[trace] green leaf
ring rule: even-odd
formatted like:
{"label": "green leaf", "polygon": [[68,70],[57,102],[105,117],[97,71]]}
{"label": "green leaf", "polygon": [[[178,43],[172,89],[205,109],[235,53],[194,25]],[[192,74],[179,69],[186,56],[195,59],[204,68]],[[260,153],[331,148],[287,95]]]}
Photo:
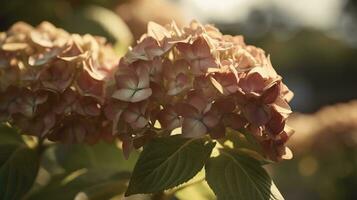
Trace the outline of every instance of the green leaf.
{"label": "green leaf", "polygon": [[33,149],[30,149],[24,146],[6,145],[0,145],[1,157],[0,180],[0,200],[14,200],[21,199],[26,192],[31,188],[36,178],[39,166],[39,157],[38,152]]}
{"label": "green leaf", "polygon": [[6,124],[0,124],[0,145],[7,144],[18,144],[16,145],[24,144],[20,134],[17,131],[17,130],[11,127]]}
{"label": "green leaf", "polygon": [[39,166],[39,154],[35,149],[31,149],[26,146],[17,130],[13,128],[8,125],[3,123],[4,124],[0,124],[0,200],[8,200],[19,199],[23,197],[28,191],[32,186],[36,178]]}
{"label": "green leaf", "polygon": [[272,180],[264,168],[261,167],[259,161],[255,160],[250,157],[227,150],[221,150],[221,154],[217,157],[211,158],[206,165],[206,180],[216,195],[218,199],[229,200],[243,200],[247,199],[262,200],[280,200],[284,199],[275,186]]}
{"label": "green leaf", "polygon": [[11,156],[14,151],[17,151],[15,150],[19,147],[16,145],[9,144],[5,145],[0,145],[0,166],[6,165],[5,164]]}
{"label": "green leaf", "polygon": [[87,199],[108,199],[119,194],[123,194],[130,176],[130,174],[126,172],[120,172],[120,173],[112,171],[94,170],[81,169],[70,173],[65,173],[53,176],[48,184],[35,191],[28,196],[27,200],[46,200],[50,198],[52,200],[57,200],[78,199],[82,200]]}
{"label": "green leaf", "polygon": [[237,131],[233,129],[227,128],[226,131],[226,135],[225,139],[232,141],[234,149],[235,148],[240,148],[249,149],[253,151],[260,152],[258,153],[262,152],[261,146],[260,145],[252,135],[247,132],[243,131]]}
{"label": "green leaf", "polygon": [[174,135],[174,136],[159,138],[153,140],[145,146],[134,169],[129,185],[128,189],[125,195],[127,196],[140,193],[152,193],[168,189],[179,185],[189,180],[202,169],[211,152],[215,145],[213,142],[207,142],[203,139],[192,139],[184,138],[179,135]]}
{"label": "green leaf", "polygon": [[127,161],[124,157],[121,149],[118,148],[115,143],[103,143],[103,142],[95,145],[77,144],[66,145],[62,144],[58,144],[55,148],[55,156],[57,161],[62,167],[68,171],[74,171],[83,168],[107,169],[111,170],[122,171],[131,171],[134,167],[134,166],[138,156],[134,151]]}
{"label": "green leaf", "polygon": [[224,143],[227,141],[232,143],[232,145],[227,147],[234,149],[232,150],[240,154],[244,154],[254,159],[259,161],[261,165],[274,163],[270,160],[264,157],[264,154],[261,146],[251,134],[243,130],[239,131],[234,130],[227,127],[226,132],[226,137],[220,140]]}

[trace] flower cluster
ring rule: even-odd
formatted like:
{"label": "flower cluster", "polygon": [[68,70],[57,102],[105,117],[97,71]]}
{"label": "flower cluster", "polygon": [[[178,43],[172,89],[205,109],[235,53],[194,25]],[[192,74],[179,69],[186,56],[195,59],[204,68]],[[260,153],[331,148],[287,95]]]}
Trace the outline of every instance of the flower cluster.
{"label": "flower cluster", "polygon": [[[283,159],[286,152],[285,144],[291,134],[291,130],[284,124],[291,110],[288,104],[294,94],[282,83],[282,79],[273,68],[269,58],[262,49],[245,44],[242,36],[223,35],[214,27],[210,25],[202,25],[194,21],[187,27],[180,29],[173,23],[164,27],[154,23],[149,23],[147,34],[143,35],[136,45],[121,59],[117,70],[114,76],[115,85],[112,89],[105,106],[105,113],[108,119],[112,121],[113,132],[118,134],[123,142],[124,150],[129,152],[131,147],[140,147],[150,138],[160,135],[169,135],[174,129],[181,128],[183,137],[201,137],[207,134],[212,138],[217,139],[225,136],[225,128],[229,127],[236,130],[247,129],[261,145],[269,158],[275,160]],[[161,126],[156,126],[158,121]]]}
{"label": "flower cluster", "polygon": [[24,133],[46,137],[52,140],[59,140],[67,142],[80,142],[85,141],[91,143],[103,138],[112,139],[111,129],[106,122],[102,110],[105,100],[108,83],[112,80],[112,74],[119,60],[115,55],[112,48],[106,44],[105,39],[88,35],[81,36],[76,34],[70,34],[62,30],[45,21],[35,28],[23,22],[17,22],[6,32],[0,33],[0,120],[10,122],[22,129]]}
{"label": "flower cluster", "polygon": [[284,124],[291,110],[288,104],[293,95],[291,91],[282,83],[282,79],[274,70],[269,58],[262,49],[245,44],[242,36],[223,35],[212,25],[202,25],[194,21],[187,27],[180,29],[173,23],[163,27],[154,23],[149,23],[148,31],[128,53],[119,61],[110,46],[106,45],[104,39],[87,35],[70,34],[45,22],[34,28],[24,23],[17,23],[6,32],[0,34],[0,120],[9,121],[23,130],[27,134],[36,134],[56,141],[93,143],[99,139],[111,139],[115,136],[122,140],[124,153],[128,155],[132,148],[139,148],[152,138],[169,135],[176,129],[180,129],[184,137],[202,137],[208,134],[214,139],[224,138],[227,127],[237,130],[247,129],[261,145],[269,158],[275,160],[283,159],[286,152],[285,144],[291,134],[291,130]]}

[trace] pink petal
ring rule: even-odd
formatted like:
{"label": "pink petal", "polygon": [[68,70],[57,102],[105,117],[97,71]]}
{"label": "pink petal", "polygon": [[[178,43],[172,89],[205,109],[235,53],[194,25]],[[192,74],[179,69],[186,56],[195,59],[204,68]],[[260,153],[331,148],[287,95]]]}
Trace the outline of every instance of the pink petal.
{"label": "pink petal", "polygon": [[136,90],[128,89],[121,89],[117,90],[113,93],[112,97],[119,100],[130,102],[137,102],[142,101],[146,99],[151,96],[152,92],[151,88],[145,88],[143,89]]}
{"label": "pink petal", "polygon": [[124,101],[131,102],[131,100],[136,91],[132,89],[118,89],[120,90],[116,90],[112,95],[113,98]]}
{"label": "pink petal", "polygon": [[256,63],[256,61],[252,55],[247,51],[243,49],[240,49],[238,52],[238,56],[239,54],[237,61],[238,59],[238,67],[242,69],[251,68],[249,67],[254,67]]}
{"label": "pink petal", "polygon": [[158,115],[158,119],[162,127],[169,130],[172,130],[180,126],[181,126],[181,120],[180,118],[173,108],[174,107],[168,106],[167,107],[160,111]]}
{"label": "pink petal", "polygon": [[85,100],[82,103],[81,101],[81,106],[83,106],[83,109],[86,115],[93,116],[99,116],[101,113],[100,107],[98,106],[97,102],[89,100],[88,101],[87,103]]}
{"label": "pink petal", "polygon": [[178,74],[178,75],[174,81],[170,81],[168,85],[168,90],[167,94],[172,96],[180,93],[189,87],[189,82],[188,77],[184,74],[182,73]]}
{"label": "pink petal", "polygon": [[135,46],[126,56],[126,60],[131,63],[134,62],[138,60],[150,60],[154,58],[155,56],[159,56],[165,53],[159,46],[157,42],[154,38],[150,37],[146,37]]}
{"label": "pink petal", "polygon": [[69,87],[72,82],[75,72],[75,70],[73,66],[69,63],[64,61],[58,60],[57,60],[40,73],[40,77],[43,87],[53,90],[57,91],[62,92],[67,88]]}
{"label": "pink petal", "polygon": [[125,109],[127,105],[126,103],[117,101],[110,101],[105,105],[104,109],[104,113],[107,119],[111,120],[115,120],[114,119],[117,114]]}
{"label": "pink petal", "polygon": [[223,99],[219,99],[215,101],[212,107],[212,109],[216,109],[217,110],[221,113],[229,113],[233,111],[236,107],[236,106],[235,102],[233,98],[229,97],[230,98]]}
{"label": "pink petal", "polygon": [[179,103],[175,105],[175,110],[179,115],[184,117],[199,118],[201,116],[196,108],[189,104],[185,103]]}
{"label": "pink petal", "polygon": [[40,46],[45,48],[49,48],[53,47],[53,43],[52,42],[48,36],[49,35],[43,34],[39,33],[41,32],[36,31],[32,31],[30,34],[30,39],[31,37],[32,42]]}
{"label": "pink petal", "polygon": [[159,41],[164,39],[165,38],[170,37],[170,33],[167,29],[160,25],[154,22],[149,22],[148,25],[148,36],[152,37]]}
{"label": "pink petal", "polygon": [[34,66],[38,66],[43,65],[47,63],[56,56],[60,53],[60,49],[53,49],[50,51],[46,51],[40,54],[34,55],[29,56],[28,63],[29,65]]}
{"label": "pink petal", "polygon": [[145,127],[148,123],[148,119],[144,118],[146,117],[141,116],[139,117],[134,121],[130,123],[130,124],[133,129],[140,129]]}
{"label": "pink petal", "polygon": [[217,124],[216,126],[209,129],[209,133],[212,139],[216,139],[223,138],[225,135],[225,129],[224,125],[220,123],[221,124]]}
{"label": "pink petal", "polygon": [[156,56],[152,62],[151,62],[149,67],[150,81],[151,81],[155,82],[160,83],[160,82],[162,78],[163,64],[161,58],[157,57]]}
{"label": "pink petal", "polygon": [[156,101],[162,103],[160,102],[165,102],[165,99],[167,99],[167,95],[166,95],[164,90],[161,85],[158,84],[154,82],[151,82],[150,87],[152,89],[152,93],[151,98]]}
{"label": "pink petal", "polygon": [[266,81],[260,73],[251,73],[253,74],[249,74],[245,77],[240,80],[239,84],[240,86],[243,90],[244,91],[248,93],[250,92],[254,92],[259,93],[263,91],[263,90],[266,86]]}
{"label": "pink petal", "polygon": [[149,87],[150,78],[149,75],[149,71],[148,66],[144,65],[138,65],[136,71],[139,82],[138,83],[137,88],[140,88],[138,89]]}
{"label": "pink petal", "polygon": [[271,119],[269,121],[266,125],[267,128],[271,134],[275,135],[280,133],[284,130],[285,124],[285,122],[283,116],[279,113],[273,109],[272,108],[271,115]]}
{"label": "pink petal", "polygon": [[195,53],[194,55],[193,50],[190,44],[186,43],[177,43],[176,48],[182,53],[186,60],[191,60],[196,58]]}
{"label": "pink petal", "polygon": [[281,86],[281,92],[283,96],[286,101],[286,102],[290,102],[292,99],[294,95],[295,94],[291,91],[289,89],[286,85],[282,83]]}
{"label": "pink petal", "polygon": [[123,136],[120,138],[122,141],[122,147],[124,156],[127,160],[129,157],[131,152],[134,150],[133,145],[133,139],[129,136]]}
{"label": "pink petal", "polygon": [[202,37],[198,37],[194,42],[192,45],[192,50],[196,57],[203,58],[209,57],[211,56],[210,52],[210,48],[208,44],[204,38]]}
{"label": "pink petal", "polygon": [[266,104],[270,104],[274,102],[278,97],[280,94],[280,82],[279,82],[275,84],[265,91],[264,92],[261,98],[262,98],[262,102]]}
{"label": "pink petal", "polygon": [[225,114],[224,121],[225,125],[232,128],[236,130],[238,130],[244,127],[247,123],[246,119],[245,119],[241,116],[239,114],[231,113],[226,115]]}
{"label": "pink petal", "polygon": [[137,76],[133,75],[122,75],[120,76],[116,76],[116,83],[118,88],[133,89],[133,90],[137,89],[138,83],[139,81]]}
{"label": "pink petal", "polygon": [[78,76],[76,84],[80,94],[84,96],[90,96],[95,98],[99,100],[101,102],[104,96],[104,82],[91,78],[91,77],[88,72],[84,71],[83,71]]}
{"label": "pink petal", "polygon": [[289,114],[293,113],[292,112],[290,107],[288,103],[283,99],[279,97],[278,97],[274,103],[272,104],[273,108],[277,111],[283,116],[285,117],[283,118],[287,118]]}
{"label": "pink petal", "polygon": [[191,67],[192,67],[191,70],[192,73],[197,76],[201,75],[205,75],[207,72],[209,68],[215,68],[217,65],[213,58],[197,58],[190,61],[187,62],[189,62]]}
{"label": "pink petal", "polygon": [[195,79],[193,83],[193,86],[195,90],[199,90],[206,99],[210,101],[215,100],[218,95],[219,97],[219,93],[217,90],[213,85],[210,80],[207,79],[207,77],[200,76],[202,77],[195,77]]}
{"label": "pink petal", "polygon": [[104,63],[100,63],[99,60],[95,60],[94,62],[93,58],[90,58],[84,65],[86,70],[87,70],[91,77],[97,80],[103,80],[109,78],[111,74],[113,71],[114,66],[116,66],[117,60],[106,60],[106,62]]}
{"label": "pink petal", "polygon": [[210,128],[214,127],[215,126],[220,122],[220,118],[221,116],[217,113],[210,111],[204,115],[203,120],[202,120],[205,125]]}
{"label": "pink petal", "polygon": [[152,89],[150,88],[142,88],[144,89],[140,89],[135,92],[130,101],[131,102],[137,102],[142,101],[150,97],[152,93]]}
{"label": "pink petal", "polygon": [[145,114],[146,108],[146,104],[142,104],[138,103],[140,104],[131,104],[129,108],[123,113],[123,117],[126,122],[130,124],[132,128],[136,129],[140,129],[146,126],[148,122],[148,120],[144,114]]}
{"label": "pink petal", "polygon": [[200,121],[196,119],[192,118],[184,118],[182,128],[182,133],[184,137],[194,138],[201,137],[207,133],[207,129],[205,125]]}
{"label": "pink petal", "polygon": [[207,100],[205,99],[203,95],[202,95],[197,92],[193,92],[189,94],[187,99],[188,103],[194,107],[200,112],[204,112],[207,108],[209,106]]}
{"label": "pink petal", "polygon": [[263,125],[267,123],[269,119],[269,115],[266,111],[261,105],[257,105],[253,103],[248,103],[248,104],[244,106],[242,112],[243,110],[244,115],[249,122],[253,124],[258,126]]}

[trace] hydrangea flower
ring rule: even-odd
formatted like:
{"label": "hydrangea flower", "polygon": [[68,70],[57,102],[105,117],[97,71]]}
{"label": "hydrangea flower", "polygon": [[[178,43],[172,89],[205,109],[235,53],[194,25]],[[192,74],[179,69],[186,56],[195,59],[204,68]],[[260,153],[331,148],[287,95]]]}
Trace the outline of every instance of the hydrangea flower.
{"label": "hydrangea flower", "polygon": [[152,138],[171,135],[177,128],[181,129],[183,137],[194,138],[209,136],[213,139],[224,138],[228,127],[239,131],[243,129],[250,133],[262,147],[267,157],[273,160],[288,158],[290,154],[285,144],[293,132],[285,123],[291,111],[288,103],[294,95],[282,81],[282,77],[276,73],[269,58],[262,49],[245,44],[242,36],[223,35],[214,26],[201,24],[193,20],[189,26],[180,29],[173,23],[163,26],[151,22],[148,26],[148,30],[120,61],[103,38],[86,35],[70,34],[45,21],[35,28],[21,22],[14,25],[6,32],[0,34],[0,120],[7,121],[22,129],[24,133],[46,137],[54,141],[94,143],[100,139],[110,140],[116,137],[123,141],[123,152],[127,157],[132,149],[141,147]]}
{"label": "hydrangea flower", "polygon": [[100,139],[113,139],[111,129],[102,111],[106,96],[107,85],[113,78],[113,71],[117,65],[119,58],[115,55],[113,50],[106,42],[104,38],[96,37],[87,34],[82,36],[75,34],[70,34],[63,30],[55,27],[46,21],[35,27],[22,22],[17,22],[6,32],[0,33],[0,110],[1,114],[0,120],[9,121],[14,125],[22,129],[24,133],[48,138],[55,141],[72,142],[86,142],[93,143]]}
{"label": "hydrangea flower", "polygon": [[[121,60],[115,75],[115,87],[111,95],[111,99],[121,106],[114,118],[110,118],[118,134],[126,138],[123,146],[129,150],[136,141],[154,130],[156,136],[171,134],[172,129],[181,128],[183,137],[202,137],[208,134],[215,139],[225,137],[225,128],[229,127],[238,130],[245,129],[249,131],[261,145],[270,159],[278,160],[289,156],[285,144],[293,132],[284,124],[291,111],[288,103],[293,96],[291,92],[282,81],[282,77],[277,74],[272,65],[270,59],[262,49],[245,44],[242,36],[223,35],[214,26],[201,24],[193,20],[189,26],[179,29],[174,23],[163,26],[151,22],[148,26],[148,31],[128,53]],[[159,127],[155,126],[158,121],[162,125]],[[109,107],[114,106],[108,103]]]}

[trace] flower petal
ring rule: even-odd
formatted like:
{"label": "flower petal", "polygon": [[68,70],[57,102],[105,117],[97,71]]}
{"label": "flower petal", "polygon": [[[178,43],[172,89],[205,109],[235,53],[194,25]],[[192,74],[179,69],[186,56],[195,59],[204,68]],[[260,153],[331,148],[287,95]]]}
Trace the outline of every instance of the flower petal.
{"label": "flower petal", "polygon": [[195,138],[204,136],[207,132],[207,129],[205,125],[200,121],[196,119],[192,118],[184,118],[183,120],[182,133],[184,137]]}
{"label": "flower petal", "polygon": [[259,105],[252,103],[248,103],[248,104],[244,106],[242,112],[243,110],[244,115],[249,122],[253,124],[258,126],[263,125],[267,123],[269,119],[269,115],[265,109],[260,105]]}

